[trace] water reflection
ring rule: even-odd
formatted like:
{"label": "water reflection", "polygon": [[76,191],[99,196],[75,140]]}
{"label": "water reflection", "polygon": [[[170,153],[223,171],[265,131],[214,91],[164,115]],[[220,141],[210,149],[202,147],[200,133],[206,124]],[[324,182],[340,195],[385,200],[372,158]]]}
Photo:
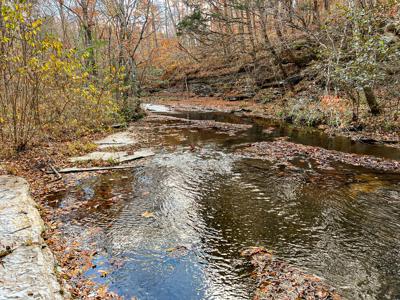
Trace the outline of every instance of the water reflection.
{"label": "water reflection", "polygon": [[290,141],[301,144],[321,147],[330,150],[335,150],[344,152],[378,156],[391,159],[400,160],[400,153],[392,148],[384,145],[371,145],[360,142],[354,141],[342,136],[331,136],[319,130],[308,127],[293,126],[284,122],[278,120],[268,119],[257,117],[245,117],[241,115],[218,112],[200,112],[196,111],[184,112],[165,112],[163,114],[193,120],[214,120],[221,122],[240,124],[253,124],[254,130],[258,130],[260,135],[265,134],[266,127],[272,131],[268,134],[270,138],[279,137],[288,137]]}

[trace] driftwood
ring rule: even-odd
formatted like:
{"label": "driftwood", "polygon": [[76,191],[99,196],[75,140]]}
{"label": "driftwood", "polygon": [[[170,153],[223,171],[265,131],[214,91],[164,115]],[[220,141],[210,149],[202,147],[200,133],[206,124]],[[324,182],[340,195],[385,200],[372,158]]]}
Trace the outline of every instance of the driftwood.
{"label": "driftwood", "polygon": [[52,164],[49,164],[50,167],[52,171],[56,176],[57,177],[56,180],[58,180],[62,179],[62,176]]}
{"label": "driftwood", "polygon": [[[67,168],[59,170],[58,169],[58,173],[72,173],[91,172],[101,171],[110,170],[117,170],[128,169],[136,167],[136,165],[121,165],[123,166],[119,166],[99,167],[79,168]],[[54,171],[48,171],[47,174],[54,174]]]}

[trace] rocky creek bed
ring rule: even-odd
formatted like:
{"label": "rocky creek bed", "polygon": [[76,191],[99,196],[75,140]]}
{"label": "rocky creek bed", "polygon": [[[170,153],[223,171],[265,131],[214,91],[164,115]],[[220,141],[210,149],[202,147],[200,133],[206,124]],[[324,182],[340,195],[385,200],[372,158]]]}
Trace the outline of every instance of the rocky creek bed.
{"label": "rocky creek bed", "polygon": [[[88,173],[64,174],[56,185],[65,184],[64,188],[48,194],[42,202],[42,210],[49,228],[45,237],[57,257],[61,276],[68,281],[67,288],[73,296],[83,298],[116,299],[121,296],[127,299],[272,299],[392,299],[400,295],[398,277],[390,274],[399,274],[398,245],[400,201],[398,152],[394,149],[379,145],[364,145],[302,129],[221,112],[181,111],[162,106],[149,106],[153,113],[126,130],[98,141],[100,147],[91,154],[72,159],[55,167],[88,167],[100,165],[92,157],[110,160],[134,158],[146,148],[146,158],[129,162],[129,169]],[[255,245],[267,248],[248,248]]]}
{"label": "rocky creek bed", "polygon": [[[383,147],[368,147],[319,136],[314,133],[288,130],[275,123],[259,124],[228,113],[173,111],[164,107],[156,107],[156,111],[128,129],[141,147],[150,149],[156,154],[139,162],[130,170],[75,177],[76,183],[66,190],[48,198],[47,205],[58,211],[54,220],[65,240],[91,255],[79,275],[128,299],[135,296],[139,299],[243,299],[270,299],[273,295],[277,299],[372,299],[385,295],[392,297],[398,293],[395,282],[386,272],[398,272],[396,261],[396,240],[390,232],[396,233],[398,214],[398,162],[392,149]],[[261,245],[269,249],[248,255],[254,266],[239,253],[253,245]],[[250,276],[253,270],[257,281]],[[371,225],[375,233],[371,237]]]}

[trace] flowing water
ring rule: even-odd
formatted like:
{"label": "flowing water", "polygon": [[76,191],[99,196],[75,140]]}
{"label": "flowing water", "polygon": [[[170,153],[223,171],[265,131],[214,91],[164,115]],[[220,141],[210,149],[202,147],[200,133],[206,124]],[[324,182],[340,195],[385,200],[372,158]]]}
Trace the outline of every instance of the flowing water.
{"label": "flowing water", "polygon": [[273,250],[277,256],[306,271],[322,277],[348,299],[400,299],[400,175],[383,173],[338,163],[332,170],[315,169],[312,162],[300,158],[293,161],[296,168],[283,170],[275,167],[269,162],[237,155],[234,150],[244,143],[269,140],[278,136],[287,136],[294,142],[361,154],[372,154],[399,160],[399,151],[390,148],[353,143],[343,138],[330,138],[318,132],[298,129],[285,125],[259,119],[241,118],[231,114],[194,112],[178,113],[163,111],[164,114],[193,119],[209,119],[251,125],[236,133],[210,128],[196,128],[187,123],[170,120],[155,120],[148,130],[156,138],[147,142],[158,149],[157,155],[132,170],[96,175],[78,181],[76,187],[49,199],[49,205],[64,207],[78,206],[63,217],[64,233],[92,248],[99,249],[94,261],[96,267],[89,270],[86,275],[128,299],[238,299],[250,299],[255,287],[248,265],[238,252],[244,248],[257,245]]}

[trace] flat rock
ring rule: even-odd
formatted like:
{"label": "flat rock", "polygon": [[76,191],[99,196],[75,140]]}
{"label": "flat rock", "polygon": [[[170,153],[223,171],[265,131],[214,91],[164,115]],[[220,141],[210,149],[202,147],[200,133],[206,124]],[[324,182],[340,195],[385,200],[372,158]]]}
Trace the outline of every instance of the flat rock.
{"label": "flat rock", "polygon": [[144,149],[135,152],[131,155],[128,154],[128,152],[93,152],[83,156],[70,158],[69,161],[74,163],[79,162],[99,160],[107,161],[111,160],[116,163],[121,163],[131,161],[138,159],[147,157],[152,156],[156,153],[148,149]]}
{"label": "flat rock", "polygon": [[28,183],[22,178],[11,176],[0,176],[0,251],[2,264],[0,264],[0,299],[34,299],[55,300],[64,299],[61,293],[61,287],[57,280],[55,273],[55,264],[54,257],[42,238],[41,234],[44,230],[44,224],[33,200],[30,195]]}
{"label": "flat rock", "polygon": [[159,113],[164,113],[173,111],[172,110],[169,106],[161,105],[157,104],[146,103],[142,104],[143,109],[147,110],[148,111]]}
{"label": "flat rock", "polygon": [[109,160],[113,160],[116,161],[123,157],[129,156],[127,152],[93,152],[83,156],[75,157],[70,158],[69,161],[72,162],[81,162],[86,161],[101,160],[105,161]]}
{"label": "flat rock", "polygon": [[138,159],[153,156],[156,154],[151,150],[149,149],[144,149],[135,152],[131,155],[129,155],[122,157],[119,160],[118,158],[118,163],[122,163],[132,161]]}
{"label": "flat rock", "polygon": [[136,143],[137,141],[133,138],[131,133],[130,133],[126,131],[125,132],[121,132],[113,134],[101,140],[99,140],[95,142],[98,146],[99,149],[102,149],[112,147],[122,147],[131,145]]}

